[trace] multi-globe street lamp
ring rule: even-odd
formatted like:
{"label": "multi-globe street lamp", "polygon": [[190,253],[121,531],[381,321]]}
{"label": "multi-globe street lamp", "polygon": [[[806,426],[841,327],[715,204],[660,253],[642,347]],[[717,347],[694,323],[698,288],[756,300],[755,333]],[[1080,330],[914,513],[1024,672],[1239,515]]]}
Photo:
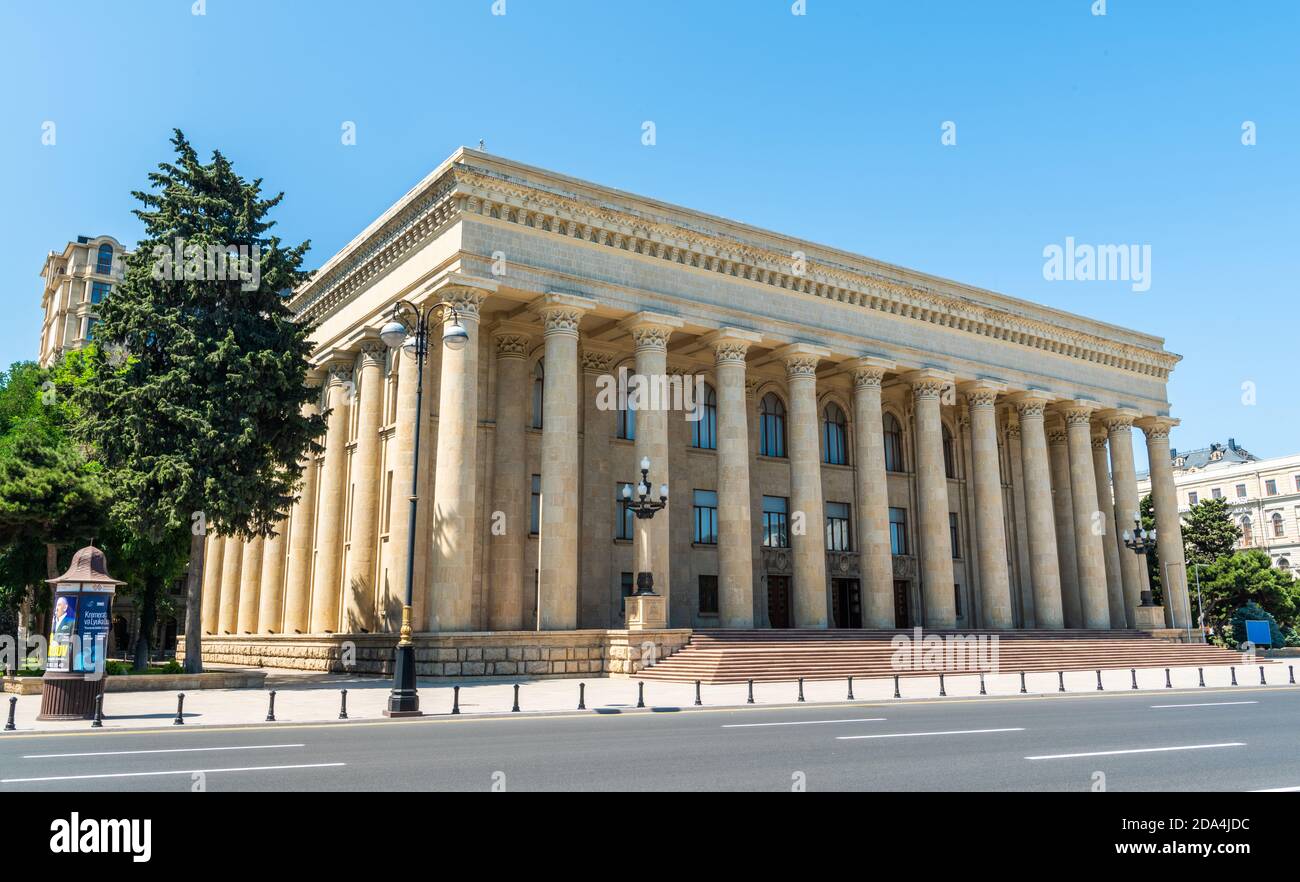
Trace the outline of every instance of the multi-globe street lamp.
{"label": "multi-globe street lamp", "polygon": [[429,349],[430,326],[438,321],[445,321],[442,337],[443,345],[452,350],[461,350],[470,338],[453,305],[444,301],[421,307],[403,299],[394,305],[392,318],[380,331],[381,340],[391,349],[397,349],[416,360],[416,378],[415,415],[411,487],[409,501],[405,594],[399,639],[395,652],[393,684],[384,715],[391,717],[416,716],[421,714],[417,686],[412,617],[414,589],[414,567],[419,477],[419,463],[424,369]]}
{"label": "multi-globe street lamp", "polygon": [[[1139,555],[1145,560],[1145,556],[1157,546],[1157,529],[1146,530],[1142,527],[1140,518],[1134,517],[1134,530],[1124,530],[1122,536],[1125,546]],[[1140,593],[1142,607],[1155,606],[1151,590],[1145,590]]]}
{"label": "multi-globe street lamp", "polygon": [[[643,457],[640,464],[641,480],[637,485],[635,495],[632,485],[625,485],[622,492],[627,508],[639,519],[651,519],[659,511],[666,508],[669,491],[667,483],[660,484],[658,502],[650,498],[651,488],[648,478],[651,462],[648,457]],[[647,546],[644,556],[645,564],[648,570],[638,573],[633,595],[654,594],[653,575],[649,570],[650,566],[649,550]]]}

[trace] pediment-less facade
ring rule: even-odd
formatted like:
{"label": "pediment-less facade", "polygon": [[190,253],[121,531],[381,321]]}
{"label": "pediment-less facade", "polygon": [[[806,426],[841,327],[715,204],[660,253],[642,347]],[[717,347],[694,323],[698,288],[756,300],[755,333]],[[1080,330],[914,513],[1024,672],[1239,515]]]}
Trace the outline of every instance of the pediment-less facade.
{"label": "pediment-less facade", "polygon": [[[321,268],[291,300],[298,319],[314,324],[319,407],[331,410],[322,455],[305,464],[302,494],[276,537],[250,543],[213,539],[205,587],[204,629],[213,635],[390,633],[399,627],[407,559],[407,492],[417,431],[421,447],[413,625],[421,633],[627,628],[625,599],[638,572],[650,572],[670,628],[1124,628],[1156,625],[1142,605],[1146,569],[1118,537],[1137,509],[1132,428],[1142,429],[1153,465],[1169,627],[1186,628],[1189,616],[1168,447],[1167,379],[1178,359],[1155,337],[462,148]],[[433,347],[424,379],[423,420],[415,421],[416,360],[383,348],[377,334],[398,300],[452,303],[471,340],[460,350]],[[641,458],[651,459],[650,485],[669,484],[669,506],[652,519],[635,519],[622,509],[621,486],[639,481]],[[619,408],[619,378],[656,384],[669,399]]]}

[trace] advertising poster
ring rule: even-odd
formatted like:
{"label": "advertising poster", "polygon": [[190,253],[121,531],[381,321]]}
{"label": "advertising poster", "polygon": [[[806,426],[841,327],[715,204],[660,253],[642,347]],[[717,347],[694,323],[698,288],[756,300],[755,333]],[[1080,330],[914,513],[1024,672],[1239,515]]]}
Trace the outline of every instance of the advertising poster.
{"label": "advertising poster", "polygon": [[110,622],[110,608],[112,596],[108,594],[96,595],[82,594],[76,614],[76,641],[73,649],[74,659],[72,670],[80,672],[93,672],[102,668],[106,646],[106,640]]}
{"label": "advertising poster", "polygon": [[71,671],[71,653],[74,636],[78,599],[75,595],[60,594],[56,598],[50,633],[47,666],[47,670],[56,671]]}

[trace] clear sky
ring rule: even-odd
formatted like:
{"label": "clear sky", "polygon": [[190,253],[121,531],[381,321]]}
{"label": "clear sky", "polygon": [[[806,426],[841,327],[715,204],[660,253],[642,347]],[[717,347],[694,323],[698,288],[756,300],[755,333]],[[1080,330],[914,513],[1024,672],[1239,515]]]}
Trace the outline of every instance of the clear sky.
{"label": "clear sky", "polygon": [[[1300,1],[1106,0],[1106,16],[1092,15],[1093,0],[806,0],[806,15],[793,15],[791,0],[504,0],[456,1],[205,0],[205,15],[194,15],[193,0],[102,2],[0,0],[0,197],[0,362],[35,357],[40,325],[40,270],[45,254],[77,235],[111,234],[132,245],[140,232],[129,193],[169,151],[169,130],[180,126],[204,154],[219,147],[242,173],[288,195],[277,217],[286,240],[312,239],[311,266],[319,266],[457,147],[484,139],[490,152],[1162,336],[1183,358],[1169,386],[1178,449],[1232,438],[1262,457],[1300,451],[1295,391],[1300,249]],[[1151,246],[1150,288],[1136,293],[1131,281],[1050,281],[1044,278],[1044,247],[1080,243]],[[356,145],[341,143],[344,123],[356,124]],[[56,144],[41,144],[46,121],[55,122]],[[655,145],[641,143],[645,121],[655,123]],[[945,122],[955,123],[956,145],[942,144]],[[1254,123],[1255,145],[1242,144],[1245,122]]]}

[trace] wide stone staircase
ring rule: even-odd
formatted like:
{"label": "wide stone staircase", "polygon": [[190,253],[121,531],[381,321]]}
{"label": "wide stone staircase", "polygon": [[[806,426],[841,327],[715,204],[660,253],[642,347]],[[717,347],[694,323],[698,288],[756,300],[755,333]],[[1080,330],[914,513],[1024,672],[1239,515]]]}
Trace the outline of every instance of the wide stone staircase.
{"label": "wide stone staircase", "polygon": [[[867,678],[901,676],[933,676],[941,669],[948,673],[985,670],[993,648],[988,641],[996,637],[997,669],[1002,672],[1229,665],[1242,663],[1240,653],[1202,644],[1175,643],[1155,639],[1147,632],[1127,630],[924,631],[924,636],[944,639],[948,662],[941,668],[893,664],[898,650],[892,642],[899,634],[909,639],[904,646],[908,660],[926,659],[927,643],[915,648],[913,630],[834,630],[696,630],[685,647],[637,675],[647,680],[694,681],[710,684],[807,679]],[[955,636],[980,640],[953,641]]]}

